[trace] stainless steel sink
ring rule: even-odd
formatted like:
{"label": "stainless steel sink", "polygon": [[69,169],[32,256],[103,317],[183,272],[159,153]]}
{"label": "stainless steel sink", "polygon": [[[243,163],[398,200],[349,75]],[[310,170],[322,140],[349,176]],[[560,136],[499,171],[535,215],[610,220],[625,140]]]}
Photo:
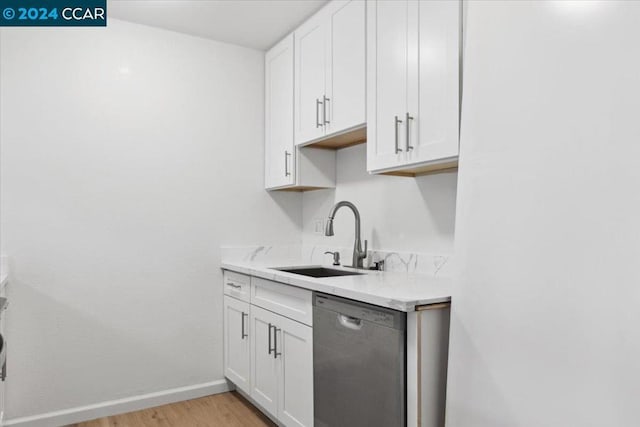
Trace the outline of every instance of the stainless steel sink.
{"label": "stainless steel sink", "polygon": [[305,276],[317,278],[329,277],[344,276],[357,275],[361,275],[366,274],[353,271],[341,270],[322,267],[287,267],[285,268],[276,268],[277,270],[290,273],[303,275]]}

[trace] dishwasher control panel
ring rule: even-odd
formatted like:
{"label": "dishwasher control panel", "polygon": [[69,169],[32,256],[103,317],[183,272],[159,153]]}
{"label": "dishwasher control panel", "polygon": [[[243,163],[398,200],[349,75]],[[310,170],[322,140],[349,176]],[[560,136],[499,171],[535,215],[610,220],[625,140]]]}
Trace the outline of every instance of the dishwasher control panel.
{"label": "dishwasher control panel", "polygon": [[349,300],[331,295],[319,293],[314,293],[313,305],[319,307],[336,312],[338,314],[392,328],[397,329],[404,329],[406,326],[406,313],[355,301]]}

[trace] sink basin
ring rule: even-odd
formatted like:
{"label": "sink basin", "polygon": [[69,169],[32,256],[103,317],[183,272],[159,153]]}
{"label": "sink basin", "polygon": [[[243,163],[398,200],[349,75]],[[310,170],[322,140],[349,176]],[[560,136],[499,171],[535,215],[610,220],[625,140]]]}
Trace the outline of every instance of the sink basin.
{"label": "sink basin", "polygon": [[361,275],[366,274],[357,272],[320,267],[299,267],[297,268],[278,268],[276,269],[285,272],[307,276],[317,278],[329,277],[344,276],[357,275]]}

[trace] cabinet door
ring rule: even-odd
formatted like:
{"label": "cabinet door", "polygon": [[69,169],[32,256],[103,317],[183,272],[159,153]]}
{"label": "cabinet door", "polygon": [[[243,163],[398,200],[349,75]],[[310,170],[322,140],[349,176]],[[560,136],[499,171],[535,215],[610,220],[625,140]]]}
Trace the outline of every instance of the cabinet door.
{"label": "cabinet door", "polygon": [[461,5],[459,1],[441,0],[433,1],[410,1],[409,17],[414,17],[415,27],[410,21],[410,40],[417,40],[411,44],[409,63],[412,64],[409,74],[409,97],[408,112],[415,118],[411,122],[409,137],[407,163],[439,161],[457,157],[459,144],[459,70]]}
{"label": "cabinet door", "polygon": [[294,109],[293,104],[294,90],[293,35],[289,35],[265,54],[265,188],[272,188],[295,184],[295,176],[294,123]]}
{"label": "cabinet door", "polygon": [[277,417],[278,409],[278,369],[279,359],[275,357],[274,346],[275,342],[274,335],[274,331],[277,323],[280,316],[253,305],[251,307],[251,318],[250,327],[252,332],[251,337],[251,387],[250,396],[259,404],[272,415]]}
{"label": "cabinet door", "polygon": [[407,107],[407,61],[408,39],[408,2],[404,0],[380,0],[367,3],[368,32],[367,36],[368,54],[367,64],[368,76],[367,139],[368,169],[373,170],[393,167],[405,163],[405,126]]}
{"label": "cabinet door", "polygon": [[313,357],[312,328],[286,318],[281,318],[278,324],[277,339],[277,351],[279,355],[280,363],[278,411],[278,418],[285,426],[306,427],[313,427]]}
{"label": "cabinet door", "polygon": [[321,11],[295,31],[295,106],[295,144],[301,144],[324,136],[325,108],[324,99],[326,94],[325,89],[325,81],[327,46],[326,47],[328,25],[325,16]]}
{"label": "cabinet door", "polygon": [[249,392],[250,382],[250,344],[251,330],[249,322],[250,304],[228,296],[224,296],[224,368],[225,376],[239,388],[246,392]]}
{"label": "cabinet door", "polygon": [[326,76],[326,92],[329,99],[326,103],[327,121],[325,128],[327,134],[341,132],[356,127],[364,125],[366,120],[366,99],[365,95],[366,85],[366,59],[365,2],[357,0],[351,1],[339,0],[331,3],[328,10],[329,27],[327,45],[329,46],[328,53],[328,64]]}

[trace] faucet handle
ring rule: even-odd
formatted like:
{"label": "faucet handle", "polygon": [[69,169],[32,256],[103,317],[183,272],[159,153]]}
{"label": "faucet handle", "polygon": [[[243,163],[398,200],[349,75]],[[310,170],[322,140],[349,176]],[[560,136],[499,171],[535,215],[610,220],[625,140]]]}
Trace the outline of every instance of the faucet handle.
{"label": "faucet handle", "polygon": [[358,256],[360,259],[364,259],[367,257],[368,247],[368,242],[365,238],[364,243],[364,249],[360,254],[359,252]]}
{"label": "faucet handle", "polygon": [[337,251],[333,252],[329,251],[326,251],[325,254],[332,254],[333,256],[333,265],[335,266],[339,266],[340,264],[340,253]]}
{"label": "faucet handle", "polygon": [[382,260],[373,262],[373,266],[370,266],[369,269],[372,270],[380,271],[384,271],[386,269],[384,268],[385,262],[383,258]]}

